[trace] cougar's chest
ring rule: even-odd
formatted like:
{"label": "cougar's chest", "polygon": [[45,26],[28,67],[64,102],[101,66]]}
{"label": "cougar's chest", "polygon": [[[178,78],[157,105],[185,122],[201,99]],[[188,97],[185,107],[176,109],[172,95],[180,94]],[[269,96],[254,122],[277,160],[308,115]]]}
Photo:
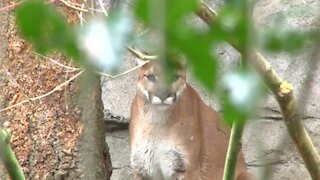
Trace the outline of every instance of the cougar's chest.
{"label": "cougar's chest", "polygon": [[134,131],[135,131],[134,141],[131,145],[131,163],[133,168],[145,177],[150,178],[156,180],[169,179],[177,171],[181,172],[185,171],[185,166],[187,162],[186,155],[182,147],[173,135],[169,130],[170,124],[170,113],[166,110],[159,108],[155,109],[151,108],[145,109],[140,108],[140,115],[137,120]]}
{"label": "cougar's chest", "polygon": [[135,140],[131,147],[131,159],[132,167],[141,174],[146,177],[157,180],[158,179],[169,179],[172,174],[177,171],[184,171],[186,162],[185,154],[182,147],[177,143],[175,139],[169,131],[169,127],[170,119],[165,112],[157,111],[151,111],[144,112],[145,115],[139,119],[139,125],[135,132]]}
{"label": "cougar's chest", "polygon": [[131,153],[131,159],[132,167],[139,171],[143,176],[151,178],[157,180],[165,179],[169,179],[176,171],[182,172],[186,171],[185,170],[186,159],[182,149],[166,141],[166,139],[158,140],[151,138],[147,138],[132,146]]}

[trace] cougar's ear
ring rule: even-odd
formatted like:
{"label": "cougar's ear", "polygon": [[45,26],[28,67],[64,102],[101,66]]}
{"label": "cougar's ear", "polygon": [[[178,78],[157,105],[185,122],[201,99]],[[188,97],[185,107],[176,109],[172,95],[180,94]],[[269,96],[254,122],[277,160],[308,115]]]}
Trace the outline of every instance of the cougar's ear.
{"label": "cougar's ear", "polygon": [[186,69],[187,67],[187,62],[188,64],[186,57],[182,54],[180,53],[176,53],[172,55],[173,62],[174,60],[177,64],[179,68]]}
{"label": "cougar's ear", "polygon": [[181,64],[183,69],[187,69],[188,63],[186,59],[184,58],[183,57],[180,61]]}

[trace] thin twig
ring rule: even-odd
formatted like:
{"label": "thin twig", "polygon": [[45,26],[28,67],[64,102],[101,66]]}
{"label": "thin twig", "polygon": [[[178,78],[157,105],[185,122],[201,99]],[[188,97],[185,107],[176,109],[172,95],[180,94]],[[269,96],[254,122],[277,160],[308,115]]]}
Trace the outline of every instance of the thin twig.
{"label": "thin twig", "polygon": [[142,60],[153,60],[157,58],[157,56],[155,55],[148,55],[141,53],[143,52],[138,51],[133,48],[129,46],[127,46],[128,51],[130,52],[138,58]]}
{"label": "thin twig", "polygon": [[89,10],[90,10],[97,12],[102,13],[104,12],[101,10],[96,9],[92,8],[87,8],[79,7],[75,4],[64,0],[59,0],[61,3],[70,8],[83,12],[89,12]]}
{"label": "thin twig", "polygon": [[[9,10],[13,9],[22,4],[26,1],[24,0],[25,1],[20,1],[20,2],[9,5],[4,7],[0,8],[0,13],[2,11]],[[51,0],[46,3],[51,3],[55,1],[56,0]]]}
{"label": "thin twig", "polygon": [[[125,75],[134,71],[138,69],[144,65],[145,64],[149,62],[147,59],[145,62],[140,65],[133,67],[133,68],[116,75],[112,75],[97,71],[96,72],[97,74],[107,77],[111,79],[115,79]],[[71,72],[74,71],[83,70],[83,68],[76,68],[68,66],[65,65],[53,59],[48,57],[35,52],[31,52],[34,54],[42,57],[52,62],[53,63],[58,65],[64,68],[72,70]]]}
{"label": "thin twig", "polygon": [[11,106],[9,106],[3,109],[0,109],[0,112],[3,112],[11,109],[22,105],[26,103],[38,100],[50,95],[59,90],[64,86],[68,85],[71,81],[75,79],[79,76],[85,71],[83,70],[81,71],[77,74],[72,77],[68,80],[64,82],[61,84],[60,84],[50,91],[42,95],[25,100]]}
{"label": "thin twig", "polygon": [[148,60],[143,63],[137,66],[135,66],[135,67],[124,72],[113,76],[112,75],[100,72],[95,72],[100,75],[105,76],[111,79],[115,79],[125,75],[134,71],[138,69],[144,65],[149,62]]}
{"label": "thin twig", "polygon": [[59,0],[59,1],[68,7],[76,10],[84,12],[88,12],[89,10],[88,9],[80,8],[69,2],[64,0]]}
{"label": "thin twig", "polygon": [[14,9],[15,8],[24,2],[25,1],[20,1],[22,2],[15,3],[4,7],[0,8],[0,13],[2,11]]}
{"label": "thin twig", "polygon": [[138,34],[137,37],[138,37],[142,36],[150,31],[150,28],[148,28]]}
{"label": "thin twig", "polygon": [[[83,26],[83,22],[85,22],[84,18],[83,17],[83,13],[81,10],[78,14],[80,21],[80,26],[82,27]],[[84,7],[84,3],[82,3],[81,6],[82,10]]]}
{"label": "thin twig", "polygon": [[106,17],[108,16],[108,14],[103,4],[102,0],[100,0],[98,1],[101,8],[103,12]]}
{"label": "thin twig", "polygon": [[78,68],[67,66],[53,59],[38,53],[34,52],[31,52],[34,54],[38,56],[42,57],[47,60],[48,60],[54,64],[58,65],[66,69],[68,69],[72,71],[70,72],[74,71],[83,70],[80,68]]}

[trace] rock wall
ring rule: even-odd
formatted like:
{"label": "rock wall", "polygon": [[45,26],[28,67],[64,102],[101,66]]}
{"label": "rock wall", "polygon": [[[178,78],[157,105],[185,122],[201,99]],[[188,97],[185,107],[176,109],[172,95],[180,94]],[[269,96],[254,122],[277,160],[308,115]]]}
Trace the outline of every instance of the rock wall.
{"label": "rock wall", "polygon": [[[256,174],[262,173],[267,164],[274,176],[269,179],[311,179],[296,149],[288,135],[278,106],[271,94],[262,105],[261,111],[258,113],[257,117],[252,119],[245,129],[243,140],[243,149],[246,161],[250,170]],[[320,72],[319,63],[312,60],[317,58],[311,46],[293,54],[289,55],[284,53],[272,53],[262,52],[279,75],[293,84],[295,92],[295,96],[298,97],[300,109],[304,120],[305,126],[317,148],[320,152],[320,104],[316,102],[320,99]],[[281,27],[301,29],[311,29],[316,27],[319,16],[320,0],[259,0],[255,5],[252,13],[257,30],[262,31],[272,26],[275,22],[281,21]],[[105,106],[105,117],[108,124],[127,123],[130,119],[130,106],[135,90],[136,72],[131,73],[118,79],[111,80],[107,78],[102,78],[103,101]],[[108,142],[114,169],[112,179],[116,180],[123,179],[131,179],[129,156],[127,129],[107,133],[106,141]],[[224,71],[235,65],[239,58],[239,54],[228,45],[224,45],[219,48],[216,51],[221,61],[221,69]],[[216,109],[219,109],[216,99],[204,91],[195,81],[191,80],[190,83],[197,88],[205,102]],[[134,67],[134,58],[129,55],[122,70],[124,70]],[[221,1],[211,1],[207,2],[215,9],[222,5]],[[306,75],[311,72],[310,78]]]}

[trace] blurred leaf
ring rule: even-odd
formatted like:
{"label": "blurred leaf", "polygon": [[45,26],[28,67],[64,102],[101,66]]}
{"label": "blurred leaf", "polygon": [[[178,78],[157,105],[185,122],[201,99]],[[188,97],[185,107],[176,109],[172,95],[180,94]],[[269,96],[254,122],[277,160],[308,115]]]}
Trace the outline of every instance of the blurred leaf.
{"label": "blurred leaf", "polygon": [[[156,25],[157,27],[157,23],[160,23],[160,25],[165,25],[166,23],[166,27],[160,27],[163,28],[174,28],[171,26],[175,26],[175,24],[180,20],[187,15],[192,13],[196,11],[198,8],[199,4],[198,0],[187,0],[189,1],[181,0],[173,0],[175,1],[167,0],[137,0],[135,6],[135,14],[145,23],[150,26]],[[165,22],[165,24],[161,23]]]}
{"label": "blurred leaf", "polygon": [[[191,25],[187,23],[185,18],[189,15],[194,13],[198,9],[199,3],[197,0],[187,0],[189,1],[181,0],[170,1],[156,0],[137,0],[135,6],[135,13],[145,24],[152,27],[158,34],[160,38],[162,37],[165,44],[158,48],[166,48],[164,53],[169,53],[165,51],[177,50],[186,56],[187,59],[193,67],[195,76],[210,90],[213,90],[217,77],[217,62],[212,53],[213,43],[215,39],[220,39],[221,37],[214,35],[211,31],[201,32]],[[164,58],[165,61],[171,61],[171,58]],[[170,64],[170,62],[165,62],[166,64]]]}
{"label": "blurred leaf", "polygon": [[292,52],[297,50],[303,47],[311,38],[310,33],[306,32],[302,32],[290,30],[284,30],[280,28],[274,28],[263,35],[264,40],[263,43],[264,48],[268,50],[277,52],[282,51]]}
{"label": "blurred leaf", "polygon": [[222,81],[223,92],[221,96],[222,100],[223,111],[224,121],[225,119],[229,125],[236,121],[244,121],[250,117],[254,113],[256,108],[263,96],[262,85],[261,81],[257,74],[254,73],[247,69],[240,71],[236,71],[229,74],[224,77]]}
{"label": "blurred leaf", "polygon": [[228,42],[232,42],[236,44],[241,50],[243,53],[248,48],[251,42],[251,39],[254,38],[254,32],[252,26],[250,10],[250,4],[246,1],[236,1],[232,0],[234,1],[228,1],[228,2],[224,7],[219,10],[219,17],[216,22],[218,23],[222,30],[226,35],[224,40]]}
{"label": "blurred leaf", "polygon": [[55,49],[61,50],[65,52],[70,56],[75,58],[76,60],[80,57],[76,42],[75,36],[71,29],[64,20],[64,18],[48,3],[44,1],[40,0],[28,0],[21,5],[17,9],[17,23],[20,29],[21,34],[28,40],[32,42],[37,51],[41,53],[46,53]]}
{"label": "blurred leaf", "polygon": [[230,126],[232,126],[233,123],[236,122],[244,123],[248,118],[249,116],[245,113],[241,112],[243,111],[238,111],[231,102],[226,99],[222,102],[224,102],[223,107],[223,120]]}
{"label": "blurred leaf", "polygon": [[226,4],[225,2],[225,6],[227,6],[234,10],[239,11],[243,11],[247,10],[248,4],[250,0],[225,0]]}
{"label": "blurred leaf", "polygon": [[134,36],[130,40],[129,44],[137,49],[142,50],[147,54],[156,54],[157,51],[155,50],[158,48],[154,40],[153,39],[152,33],[149,28],[148,30],[141,32],[138,33],[138,35]]}
{"label": "blurred leaf", "polygon": [[102,19],[95,19],[90,21],[85,25],[81,29],[79,34],[79,43],[82,49],[86,54],[89,60],[89,62],[99,69],[101,71],[108,72],[115,72],[120,67],[125,50],[129,37],[129,33],[131,29],[131,23],[127,15],[123,11],[118,9],[118,11],[114,11],[110,14],[106,20]]}
{"label": "blurred leaf", "polygon": [[210,37],[208,33],[198,33],[195,31],[190,31],[187,36],[183,38],[179,38],[179,36],[172,36],[169,42],[177,48],[184,53],[188,60],[191,64],[193,68],[193,72],[196,77],[201,83],[205,85],[206,88],[211,91],[214,90],[215,84],[217,80],[218,73],[217,68],[218,67],[216,59],[211,51],[214,46],[213,41]]}

